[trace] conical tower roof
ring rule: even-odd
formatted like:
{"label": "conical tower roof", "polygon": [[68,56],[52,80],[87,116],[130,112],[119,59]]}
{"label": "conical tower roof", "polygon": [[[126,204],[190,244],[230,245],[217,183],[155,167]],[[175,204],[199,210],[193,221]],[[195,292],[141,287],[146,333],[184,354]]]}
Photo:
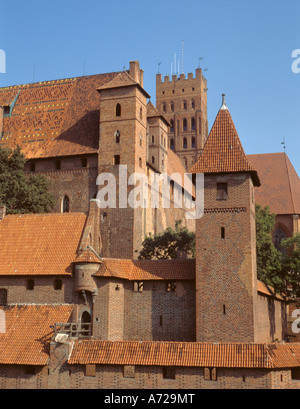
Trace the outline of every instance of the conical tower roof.
{"label": "conical tower roof", "polygon": [[223,93],[223,103],[218,113],[210,133],[205,144],[203,151],[198,160],[189,171],[189,173],[202,173],[206,174],[223,173],[250,173],[252,177],[255,186],[260,186],[259,178],[256,170],[246,156],[236,129],[230,113],[225,103],[225,96]]}

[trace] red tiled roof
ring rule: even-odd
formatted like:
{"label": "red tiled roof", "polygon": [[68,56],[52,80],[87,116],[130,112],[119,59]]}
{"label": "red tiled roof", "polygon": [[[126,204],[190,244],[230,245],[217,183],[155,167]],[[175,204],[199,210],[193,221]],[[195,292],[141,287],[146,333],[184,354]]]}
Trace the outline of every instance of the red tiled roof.
{"label": "red tiled roof", "polygon": [[104,258],[99,270],[95,276],[113,277],[136,281],[143,280],[195,280],[195,260],[191,259],[185,260],[178,259],[174,260],[138,260],[112,259]]}
{"label": "red tiled roof", "polygon": [[206,174],[217,173],[227,173],[246,172],[251,174],[255,185],[259,186],[260,182],[256,170],[247,158],[241,143],[229,110],[227,109],[220,109],[217,116],[206,142],[203,151],[198,160],[189,171],[189,173],[202,173]]}
{"label": "red tiled roof", "polygon": [[86,248],[75,258],[74,263],[96,263],[101,264],[102,262],[102,261],[91,248]]}
{"label": "red tiled roof", "polygon": [[80,341],[76,342],[68,361],[69,364],[134,365],[161,366],[200,367],[243,368],[266,368],[266,369],[300,367],[300,344],[237,344],[170,342],[132,341],[98,341]]}
{"label": "red tiled roof", "polygon": [[46,365],[49,358],[49,343],[54,331],[49,326],[59,322],[68,322],[73,309],[73,305],[57,305],[53,306],[47,305],[16,305],[18,306],[0,307],[5,313],[5,333],[0,333],[0,364],[35,365]]}
{"label": "red tiled roof", "polygon": [[136,86],[140,88],[143,91],[147,98],[150,98],[150,95],[142,88],[140,84],[133,79],[126,71],[125,71],[118,73],[112,80],[97,88],[98,92],[99,91],[107,89],[110,89],[122,87]]}
{"label": "red tiled roof", "polygon": [[0,249],[0,275],[63,275],[72,273],[72,263],[77,255],[77,251],[87,218],[86,214],[80,213],[66,213],[62,214],[51,214],[7,215],[0,222],[0,240],[1,244]]}
{"label": "red tiled roof", "polygon": [[96,89],[113,79],[119,73],[109,73],[75,78],[58,80],[0,88],[0,106],[14,103],[11,115],[3,117],[3,134],[0,140],[0,146],[13,148],[20,144],[22,151],[28,159],[61,156],[96,153],[99,147],[99,95]]}
{"label": "red tiled roof", "polygon": [[257,290],[258,292],[271,297],[274,298],[276,298],[280,300],[284,300],[284,298],[280,295],[276,293],[275,293],[274,289],[270,286],[269,286],[258,280],[257,281]]}
{"label": "red tiled roof", "polygon": [[249,160],[255,167],[258,171],[262,183],[261,187],[255,189],[255,196],[256,202],[264,207],[269,205],[271,212],[277,214],[300,214],[300,179],[286,154],[282,152],[283,153],[260,154],[247,156]]}

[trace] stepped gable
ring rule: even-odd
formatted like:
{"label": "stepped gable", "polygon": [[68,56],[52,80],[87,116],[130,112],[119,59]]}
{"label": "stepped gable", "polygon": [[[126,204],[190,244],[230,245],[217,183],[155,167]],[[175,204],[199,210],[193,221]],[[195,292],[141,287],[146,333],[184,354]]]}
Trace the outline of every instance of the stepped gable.
{"label": "stepped gable", "polygon": [[50,81],[0,88],[0,106],[10,107],[8,114],[4,112],[2,132],[0,136],[0,147],[15,148],[18,144],[27,159],[31,159],[97,153],[99,146],[99,95],[96,89],[113,79],[119,73],[109,73],[82,77]]}
{"label": "stepped gable", "polygon": [[255,194],[256,202],[264,207],[268,205],[270,207],[270,211],[278,215],[291,214],[300,214],[300,180],[298,175],[285,152],[279,153],[246,155],[249,160],[255,167],[258,170],[262,184],[261,189],[256,189]]}
{"label": "stepped gable", "polygon": [[226,173],[250,173],[252,177],[255,186],[260,186],[260,181],[256,170],[246,156],[230,113],[225,103],[224,94],[223,97],[223,105],[219,111],[210,133],[204,146],[203,151],[198,160],[189,171],[189,173],[219,174]]}

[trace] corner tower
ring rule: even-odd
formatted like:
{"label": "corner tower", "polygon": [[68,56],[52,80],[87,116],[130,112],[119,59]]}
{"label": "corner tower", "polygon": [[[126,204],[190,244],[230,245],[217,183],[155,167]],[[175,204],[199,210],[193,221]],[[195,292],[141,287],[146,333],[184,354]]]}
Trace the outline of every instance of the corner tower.
{"label": "corner tower", "polygon": [[196,222],[196,338],[198,342],[256,342],[256,307],[257,289],[255,213],[254,186],[259,186],[260,182],[256,171],[247,158],[245,154],[223,95],[223,102],[199,159],[190,171],[192,173],[204,173],[204,216]]}

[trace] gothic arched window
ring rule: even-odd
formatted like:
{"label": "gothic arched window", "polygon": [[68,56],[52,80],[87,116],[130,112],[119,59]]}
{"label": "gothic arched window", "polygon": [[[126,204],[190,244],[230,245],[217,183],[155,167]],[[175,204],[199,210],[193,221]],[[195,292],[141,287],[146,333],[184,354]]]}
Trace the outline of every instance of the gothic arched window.
{"label": "gothic arched window", "polygon": [[70,201],[68,196],[66,194],[63,198],[62,203],[62,213],[68,213],[70,210]]}
{"label": "gothic arched window", "polygon": [[121,105],[118,103],[116,106],[116,116],[119,117],[121,116]]}

